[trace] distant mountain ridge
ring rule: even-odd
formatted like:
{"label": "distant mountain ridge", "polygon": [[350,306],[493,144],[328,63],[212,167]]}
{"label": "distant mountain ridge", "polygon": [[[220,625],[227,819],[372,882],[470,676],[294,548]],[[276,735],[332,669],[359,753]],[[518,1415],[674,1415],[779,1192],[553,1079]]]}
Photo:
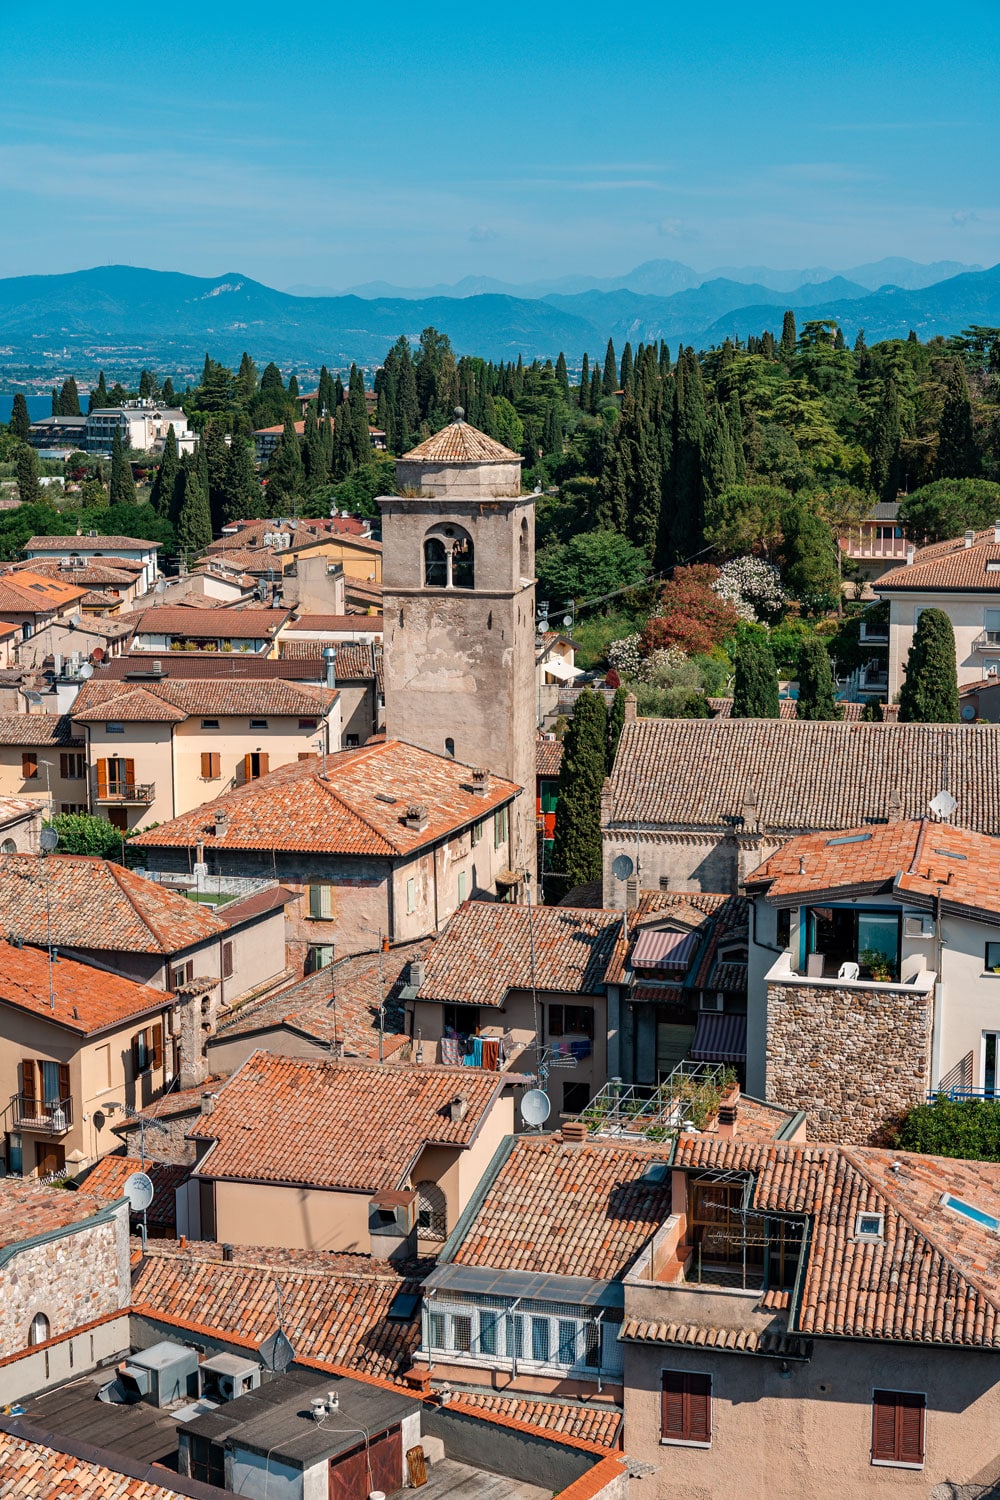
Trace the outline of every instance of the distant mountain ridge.
{"label": "distant mountain ridge", "polygon": [[885,284],[873,292],[859,279],[837,276],[807,283],[791,293],[722,276],[660,296],[624,288],[553,292],[535,299],[488,291],[462,297],[297,297],[266,286],[235,271],[210,279],[124,266],[105,266],[61,275],[0,279],[0,344],[12,351],[3,358],[37,365],[42,349],[49,364],[154,364],[162,370],[197,370],[206,351],[232,365],[246,349],[257,359],[307,365],[376,364],[400,334],[414,341],[429,324],[448,334],[456,351],[498,360],[555,357],[561,349],[573,365],[585,351],[600,358],[609,336],[617,345],[662,339],[707,348],[725,338],[778,330],[789,306],[800,323],[810,318],[835,318],[850,341],[862,326],[869,342],[915,331],[922,338],[956,333],[971,322],[1000,325],[1000,265],[984,271],[967,271],[919,289]]}

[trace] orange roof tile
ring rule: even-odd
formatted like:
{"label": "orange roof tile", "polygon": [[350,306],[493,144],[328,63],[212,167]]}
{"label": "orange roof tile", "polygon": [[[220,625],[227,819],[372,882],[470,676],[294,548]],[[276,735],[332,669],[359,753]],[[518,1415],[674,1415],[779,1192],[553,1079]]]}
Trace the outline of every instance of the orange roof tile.
{"label": "orange roof tile", "polygon": [[77,534],[33,536],[24,545],[24,551],[45,551],[84,554],[111,555],[122,549],[132,551],[155,552],[161,543],[119,535],[88,536]]}
{"label": "orange roof tile", "polygon": [[[308,1061],[256,1051],[218,1092],[213,1112],[194,1122],[189,1138],[214,1142],[198,1165],[199,1176],[372,1192],[401,1187],[412,1162],[424,1145],[437,1144],[463,1149],[470,1145],[497,1098],[517,1077],[465,1068],[351,1061]],[[448,1105],[460,1094],[468,1105],[463,1119],[453,1122]]]}
{"label": "orange roof tile", "polygon": [[11,613],[52,613],[81,599],[86,592],[85,588],[67,584],[49,576],[23,570],[15,574],[0,575],[0,611]]}
{"label": "orange roof tile", "polygon": [[551,1400],[544,1397],[498,1395],[491,1392],[462,1391],[453,1395],[450,1406],[513,1419],[538,1431],[557,1436],[568,1436],[609,1448],[616,1446],[622,1422],[622,1410],[616,1406],[595,1401],[579,1402]]}
{"label": "orange roof tile", "polygon": [[187,1165],[166,1163],[133,1156],[113,1154],[102,1157],[82,1178],[83,1189],[88,1193],[112,1200],[119,1200],[125,1196],[125,1183],[132,1174],[142,1171],[151,1179],[155,1194],[147,1211],[147,1224],[162,1229],[173,1230],[176,1225],[175,1191],[189,1177],[190,1169]]}
{"label": "orange roof tile", "polygon": [[[390,857],[409,853],[483,818],[518,794],[517,786],[491,774],[485,797],[472,791],[471,767],[393,739],[327,756],[325,777],[322,762],[316,757],[286,765],[251,783],[142,834],[133,841],[135,846],[191,847],[203,840],[207,849],[253,849],[332,852]],[[428,822],[423,830],[406,826],[406,809],[416,801],[427,808]],[[223,827],[214,821],[219,811],[228,814]]]}
{"label": "orange roof tile", "polygon": [[271,637],[291,614],[289,609],[244,608],[226,605],[160,605],[144,608],[120,619],[129,621],[141,634],[158,634],[212,638],[256,639]]}
{"label": "orange roof tile", "polygon": [[967,546],[963,537],[932,544],[917,550],[912,563],[894,567],[874,581],[872,587],[878,593],[897,593],[914,590],[933,590],[994,593],[1000,590],[1000,543],[996,541],[995,528],[991,526],[976,534],[971,546]]}
{"label": "orange roof tile", "polygon": [[70,746],[83,744],[83,737],[74,735],[70,716],[47,713],[31,714],[20,713],[0,715],[0,744],[19,746]]}
{"label": "orange roof tile", "polygon": [[111,1201],[117,1201],[123,1196],[120,1192],[102,1193],[85,1188],[81,1191],[71,1192],[32,1180],[15,1177],[2,1177],[0,1181],[0,1250],[7,1249],[21,1241],[58,1232],[106,1211]]}
{"label": "orange roof tile", "polygon": [[403,455],[403,462],[416,461],[477,464],[521,462],[521,455],[499,443],[459,417]]}
{"label": "orange roof tile", "polygon": [[53,1004],[49,997],[50,967],[47,952],[29,947],[19,948],[0,940],[0,1002],[28,1012],[82,1035],[86,1035],[118,1026],[165,1009],[173,1003],[173,995],[61,956],[51,966]]}
{"label": "orange roof tile", "polygon": [[559,740],[539,738],[536,742],[536,772],[537,776],[555,777],[559,775],[563,754],[563,743]]}
{"label": "orange roof tile", "polygon": [[214,678],[188,678],[178,675],[140,682],[117,681],[93,678],[82,685],[70,714],[74,722],[115,720],[137,722],[180,722],[193,715],[324,717],[335,701],[336,690],[272,677],[229,679],[221,674]]}
{"label": "orange roof tile", "polygon": [[45,1497],[56,1497],[60,1500],[177,1500],[178,1491],[167,1482],[163,1485],[124,1473],[100,1463],[68,1454],[52,1446],[13,1435],[0,1429],[0,1477],[3,1483],[2,1494],[12,1500],[39,1500]]}

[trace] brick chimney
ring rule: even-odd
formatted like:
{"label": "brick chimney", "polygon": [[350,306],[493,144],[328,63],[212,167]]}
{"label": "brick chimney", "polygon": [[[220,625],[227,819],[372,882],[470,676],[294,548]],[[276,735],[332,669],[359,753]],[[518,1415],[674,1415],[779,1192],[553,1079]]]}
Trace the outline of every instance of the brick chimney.
{"label": "brick chimney", "polygon": [[626,695],[624,707],[624,723],[635,722],[637,719],[637,696],[631,692]]}
{"label": "brick chimney", "polygon": [[565,1123],[562,1128],[562,1135],[565,1142],[573,1144],[583,1144],[587,1141],[589,1132],[585,1122],[573,1120]]}
{"label": "brick chimney", "polygon": [[472,771],[472,791],[475,796],[486,797],[489,791],[489,774],[487,770],[476,766]]}
{"label": "brick chimney", "polygon": [[424,804],[414,803],[406,807],[403,820],[407,828],[416,831],[423,831],[427,828],[429,820],[428,808]]}
{"label": "brick chimney", "polygon": [[718,1109],[718,1138],[723,1139],[733,1139],[736,1134],[740,1094],[739,1084],[733,1084],[720,1101]]}

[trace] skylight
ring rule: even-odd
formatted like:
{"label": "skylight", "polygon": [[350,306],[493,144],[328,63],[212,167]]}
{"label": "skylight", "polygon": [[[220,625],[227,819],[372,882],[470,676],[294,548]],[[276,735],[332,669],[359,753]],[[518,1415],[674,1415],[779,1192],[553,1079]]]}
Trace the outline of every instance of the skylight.
{"label": "skylight", "polygon": [[870,840],[872,836],[870,832],[865,832],[834,838],[826,841],[826,846],[829,847],[858,843]]}
{"label": "skylight", "polygon": [[940,856],[963,861],[967,860],[966,854],[942,848],[935,848],[934,853]]}
{"label": "skylight", "polygon": [[945,1193],[940,1200],[940,1204],[976,1224],[995,1232],[1000,1232],[1000,1220],[969,1204],[949,1193]]}

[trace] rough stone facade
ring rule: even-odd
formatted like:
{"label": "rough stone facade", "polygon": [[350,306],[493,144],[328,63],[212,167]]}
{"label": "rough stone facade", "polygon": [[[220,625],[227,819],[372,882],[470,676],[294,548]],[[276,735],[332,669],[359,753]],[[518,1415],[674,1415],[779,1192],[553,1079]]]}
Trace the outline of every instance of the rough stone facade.
{"label": "rough stone facade", "polygon": [[810,1139],[849,1144],[879,1144],[886,1126],[902,1113],[925,1100],[930,1084],[931,1034],[934,991],[920,992],[893,986],[840,987],[819,983],[770,983],[767,990],[767,1042],[766,1097],[776,1103],[806,1111]]}
{"label": "rough stone facade", "polygon": [[0,1351],[7,1356],[28,1347],[30,1326],[36,1314],[43,1313],[49,1322],[50,1337],[56,1338],[105,1315],[127,1307],[130,1300],[128,1205],[121,1203],[110,1218],[99,1222],[87,1221],[5,1252],[0,1268]]}

